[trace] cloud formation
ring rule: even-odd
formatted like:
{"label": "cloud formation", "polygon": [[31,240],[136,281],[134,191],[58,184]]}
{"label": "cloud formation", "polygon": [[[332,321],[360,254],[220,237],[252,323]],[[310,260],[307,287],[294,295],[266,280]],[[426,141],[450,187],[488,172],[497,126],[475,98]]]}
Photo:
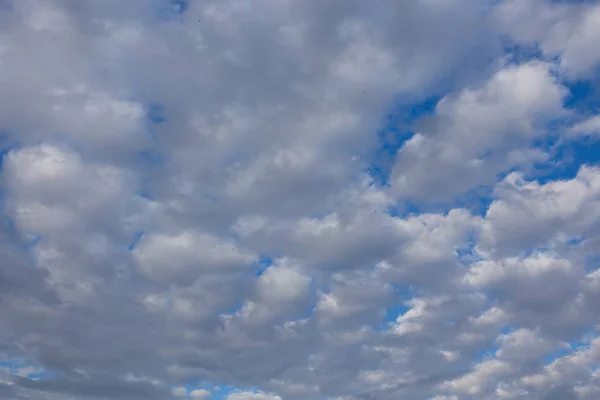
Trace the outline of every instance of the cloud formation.
{"label": "cloud formation", "polygon": [[600,7],[597,3],[542,0],[422,0],[408,1],[176,0],[0,0],[0,397],[31,400],[78,399],[372,400],[411,399],[462,400],[562,399],[593,400],[600,394],[600,340],[598,335],[600,288],[600,169],[597,164],[600,98],[595,90],[600,66]]}

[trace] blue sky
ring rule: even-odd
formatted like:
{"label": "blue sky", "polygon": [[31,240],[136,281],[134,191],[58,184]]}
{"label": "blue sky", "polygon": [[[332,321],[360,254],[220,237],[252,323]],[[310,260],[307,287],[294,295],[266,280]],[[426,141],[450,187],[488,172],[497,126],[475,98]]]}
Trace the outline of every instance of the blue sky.
{"label": "blue sky", "polygon": [[261,0],[250,6],[246,1],[142,0],[90,2],[76,5],[66,0],[0,0],[0,397],[34,400],[119,399],[324,400],[390,399],[479,400],[596,400],[600,392],[599,300],[600,186],[600,50],[600,6],[594,1],[483,0],[343,2]]}

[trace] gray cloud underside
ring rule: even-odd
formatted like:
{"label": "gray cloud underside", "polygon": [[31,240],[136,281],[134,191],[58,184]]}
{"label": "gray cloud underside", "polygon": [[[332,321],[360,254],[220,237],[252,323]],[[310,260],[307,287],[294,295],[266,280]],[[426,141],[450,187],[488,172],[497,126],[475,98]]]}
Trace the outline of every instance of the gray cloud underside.
{"label": "gray cloud underside", "polygon": [[[227,384],[242,389],[228,400],[333,399],[434,399],[438,400],[507,399],[596,399],[600,391],[600,342],[595,335],[599,315],[600,168],[583,164],[574,178],[537,182],[534,169],[554,155],[531,144],[551,136],[563,142],[598,139],[598,116],[564,106],[573,79],[594,79],[600,60],[600,6],[593,2],[572,3],[537,0],[294,1],[256,0],[191,1],[182,15],[168,9],[168,1],[150,0],[0,0],[0,138],[3,148],[0,193],[3,207],[0,239],[0,397],[33,400],[210,398],[206,390],[171,389],[182,385]],[[377,132],[392,105],[402,108],[435,96],[442,97],[430,115],[417,121],[414,135],[404,143],[389,166],[389,186],[380,186],[365,172],[378,146]],[[488,188],[493,200],[481,213],[452,203],[477,188]],[[506,43],[539,50],[535,58],[511,61],[505,56]],[[392,216],[385,210],[405,203],[422,205],[422,213]],[[273,265],[258,274],[261,255],[273,257]],[[161,123],[149,123],[149,111],[163,115]],[[434,204],[451,204],[439,213]]]}

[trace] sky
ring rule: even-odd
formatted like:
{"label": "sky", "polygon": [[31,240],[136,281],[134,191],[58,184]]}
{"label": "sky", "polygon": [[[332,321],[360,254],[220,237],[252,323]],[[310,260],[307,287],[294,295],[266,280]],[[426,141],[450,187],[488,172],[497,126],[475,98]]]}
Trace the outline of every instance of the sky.
{"label": "sky", "polygon": [[0,398],[26,400],[593,400],[600,398],[600,44],[600,2],[592,1],[526,0],[93,0],[0,0]]}

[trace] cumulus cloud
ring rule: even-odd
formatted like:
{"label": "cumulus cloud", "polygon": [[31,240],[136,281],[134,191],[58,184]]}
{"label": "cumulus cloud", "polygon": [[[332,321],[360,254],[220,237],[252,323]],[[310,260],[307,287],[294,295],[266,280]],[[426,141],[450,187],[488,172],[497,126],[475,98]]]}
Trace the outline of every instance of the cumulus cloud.
{"label": "cumulus cloud", "polygon": [[516,0],[503,1],[497,8],[494,20],[498,23],[499,31],[512,37],[519,43],[530,46],[538,46],[547,57],[559,56],[559,68],[565,73],[568,78],[593,77],[600,61],[600,52],[594,44],[600,37],[600,30],[597,25],[600,17],[600,6],[591,2],[576,3],[567,1],[533,0],[520,1]]}
{"label": "cumulus cloud", "polygon": [[[563,115],[562,102],[567,92],[551,73],[550,65],[536,61],[515,66],[511,65],[501,69],[480,87],[467,88],[457,94],[445,97],[436,105],[431,127],[424,127],[423,132],[416,132],[402,147],[399,151],[393,171],[394,186],[398,196],[433,201],[443,201],[480,185],[489,185],[499,172],[515,168],[526,168],[528,164],[544,161],[546,156],[543,152],[530,149],[530,144],[534,138],[546,133],[545,124]],[[460,180],[454,180],[455,176],[461,176]]]}
{"label": "cumulus cloud", "polygon": [[71,0],[0,0],[0,398],[53,399],[406,400],[595,399],[600,392],[599,322],[600,169],[583,147],[596,145],[600,128],[593,94],[581,101],[583,89],[597,83],[600,8],[596,3],[541,0],[295,1],[289,0],[225,1],[145,0],[83,2]]}

